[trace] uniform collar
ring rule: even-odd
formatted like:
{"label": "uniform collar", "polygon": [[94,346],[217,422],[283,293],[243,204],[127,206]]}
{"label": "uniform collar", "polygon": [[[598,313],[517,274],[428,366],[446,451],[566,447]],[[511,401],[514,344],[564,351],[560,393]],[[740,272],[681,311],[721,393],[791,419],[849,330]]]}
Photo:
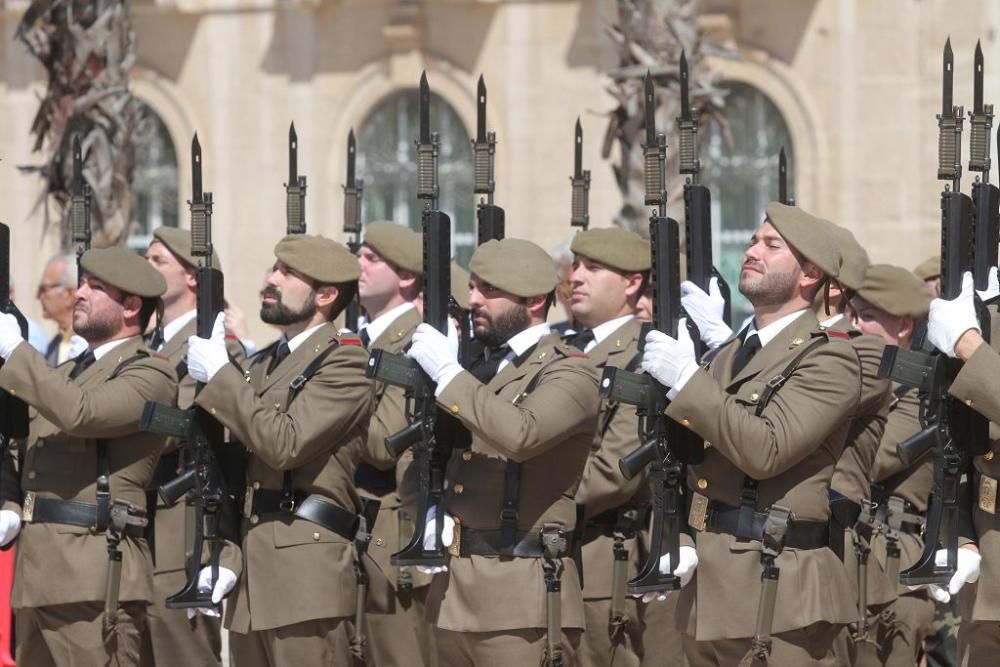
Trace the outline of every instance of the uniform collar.
{"label": "uniform collar", "polygon": [[107,342],[93,349],[94,356],[95,360],[99,360],[115,348],[135,338],[135,336],[117,339]]}
{"label": "uniform collar", "polygon": [[197,313],[197,309],[191,309],[163,326],[163,342],[160,348],[167,343],[185,327],[188,323],[194,319]]}
{"label": "uniform collar", "polygon": [[381,335],[387,330],[394,321],[410,310],[415,308],[411,302],[406,302],[387,311],[369,323],[362,327],[367,333],[371,341],[378,340]]}
{"label": "uniform collar", "polygon": [[635,317],[630,314],[624,316],[607,321],[597,326],[593,327],[594,340],[585,347],[583,351],[587,353]]}
{"label": "uniform collar", "polygon": [[758,330],[755,324],[755,320],[751,322],[745,336],[741,336],[744,343],[751,334],[756,334],[761,342],[761,348],[765,346],[786,328],[790,324],[800,316],[806,309],[801,309],[788,314],[766,326]]}
{"label": "uniform collar", "polygon": [[324,322],[307,329],[289,340],[282,336],[282,341],[287,342],[288,347],[290,352],[293,352],[313,334],[318,329],[328,323]]}

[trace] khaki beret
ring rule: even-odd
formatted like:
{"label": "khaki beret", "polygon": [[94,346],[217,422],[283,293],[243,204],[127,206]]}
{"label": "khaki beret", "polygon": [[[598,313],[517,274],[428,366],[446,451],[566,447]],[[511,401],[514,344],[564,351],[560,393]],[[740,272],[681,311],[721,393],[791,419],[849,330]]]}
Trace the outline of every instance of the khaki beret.
{"label": "khaki beret", "polygon": [[472,274],[500,289],[520,297],[529,297],[547,294],[554,289],[558,281],[555,265],[551,257],[539,246],[526,240],[511,238],[500,240],[491,240],[476,249],[471,259],[469,269]]}
{"label": "khaki beret", "polygon": [[849,289],[856,291],[863,282],[866,270],[870,264],[867,252],[860,244],[851,231],[843,227],[834,225],[833,233],[837,241],[837,246],[840,256],[840,263],[838,272],[834,277],[840,283]]}
{"label": "khaki beret", "polygon": [[926,317],[932,297],[928,292],[922,280],[913,273],[901,267],[885,264],[870,265],[865,274],[863,282],[857,292],[861,298],[891,315],[899,317],[910,317],[920,319]]}
{"label": "khaki beret", "polygon": [[[192,267],[197,267],[200,259],[191,254],[191,234],[189,230],[166,226],[162,226],[153,231],[154,241],[160,242],[177,257],[183,262]],[[222,269],[219,257],[213,246],[212,262],[214,268]]]}
{"label": "khaki beret", "polygon": [[651,266],[650,243],[635,232],[616,227],[588,229],[575,234],[570,248],[574,254],[583,256],[617,270],[631,272],[643,272],[649,270]]}
{"label": "khaki beret", "polygon": [[923,261],[914,268],[913,273],[919,278],[924,281],[939,278],[941,274],[941,261],[940,256],[935,255]]}
{"label": "khaki beret", "polygon": [[460,307],[466,310],[470,310],[468,282],[469,284],[469,273],[452,260],[451,265],[451,292]]}
{"label": "khaki beret", "polygon": [[423,269],[423,251],[421,234],[399,224],[385,221],[380,221],[367,224],[364,229],[365,233],[363,243],[369,246],[383,258],[398,267],[416,273],[421,273]]}
{"label": "khaki beret", "polygon": [[835,277],[839,270],[841,258],[838,248],[838,241],[833,230],[835,226],[832,222],[813,216],[797,207],[785,205],[777,202],[771,202],[766,209],[767,218],[784,240],[808,260],[815,264],[827,275]]}
{"label": "khaki beret", "polygon": [[293,234],[285,237],[278,242],[274,250],[275,256],[290,267],[321,283],[329,284],[347,282],[357,280],[360,275],[360,266],[356,257],[343,245],[326,237],[302,234]]}
{"label": "khaki beret", "polygon": [[80,263],[82,271],[126,293],[145,298],[159,297],[167,290],[165,278],[146,260],[138,254],[120,246],[87,250],[83,255]]}

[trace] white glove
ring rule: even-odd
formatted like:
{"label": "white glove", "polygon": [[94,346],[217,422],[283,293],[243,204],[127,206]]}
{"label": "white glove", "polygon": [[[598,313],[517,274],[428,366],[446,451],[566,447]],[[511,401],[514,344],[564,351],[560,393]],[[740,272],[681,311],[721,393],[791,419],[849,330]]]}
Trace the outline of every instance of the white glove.
{"label": "white glove", "polygon": [[[435,548],[435,534],[436,526],[437,506],[431,506],[427,512],[425,528],[423,539],[423,547],[426,551]],[[454,533],[455,522],[451,515],[444,513],[441,535],[441,542],[443,547],[448,547],[452,544]],[[425,574],[435,575],[447,571],[447,566],[417,566],[417,570]]]}
{"label": "white glove", "polygon": [[17,319],[13,315],[6,313],[0,313],[0,355],[5,361],[9,359],[19,344],[24,341]]}
{"label": "white glove", "polygon": [[733,335],[733,331],[725,322],[723,318],[725,302],[718,285],[718,278],[713,276],[710,280],[708,294],[692,282],[686,280],[681,283],[681,304],[687,314],[697,326],[702,340],[710,349],[714,349],[726,341]]}
{"label": "white glove", "polygon": [[[953,596],[957,595],[966,583],[973,583],[978,580],[980,573],[981,555],[975,550],[960,547],[957,551],[956,570],[951,579],[946,590],[938,585],[932,584],[928,586],[929,592],[934,599],[944,604],[948,603]],[[935,554],[935,566],[940,567],[946,566],[948,561],[948,549],[938,549]]]}
{"label": "white glove", "polygon": [[213,326],[211,339],[205,339],[196,335],[189,337],[187,358],[188,372],[195,381],[203,383],[209,382],[219,370],[230,362],[225,341],[224,313],[219,313]]}
{"label": "white glove", "polygon": [[[218,567],[218,577],[213,588],[211,583],[212,577],[212,570],[211,566],[204,566],[199,572],[197,586],[199,593],[212,592],[211,600],[214,605],[218,605],[227,594],[234,588],[238,578],[235,572],[222,566]],[[187,608],[187,615],[190,620],[198,613],[212,617],[220,617],[220,611],[214,607]]]}
{"label": "white glove", "polygon": [[19,533],[21,525],[21,517],[17,512],[10,510],[0,510],[0,547],[6,546],[16,538]]}
{"label": "white glove", "polygon": [[693,343],[687,330],[685,318],[680,318],[678,326],[678,338],[674,339],[666,334],[655,330],[650,331],[646,338],[641,368],[671,390],[667,394],[672,400],[698,367]]}
{"label": "white glove", "polygon": [[1000,279],[998,279],[998,268],[994,266],[990,268],[988,275],[988,283],[985,290],[978,290],[976,291],[981,300],[985,302],[1000,295]]}
{"label": "white glove", "polygon": [[412,342],[407,356],[416,361],[432,380],[438,385],[437,393],[440,393],[451,380],[463,370],[458,361],[458,338],[453,326],[449,323],[449,331],[447,336],[443,334],[427,323],[421,323],[416,329],[412,337]]}
{"label": "white glove", "polygon": [[[674,575],[680,578],[680,586],[685,587],[693,577],[698,564],[698,556],[695,548],[688,546],[681,546],[679,550],[678,565],[673,571]],[[642,597],[643,602],[649,603],[655,600],[662,601],[666,599],[670,591],[646,592]],[[670,573],[670,556],[668,554],[661,557],[659,563],[660,573],[665,575]]]}
{"label": "white glove", "polygon": [[930,305],[927,334],[929,340],[937,349],[951,357],[956,357],[955,345],[961,336],[971,328],[981,332],[976,316],[974,301],[974,282],[970,272],[964,272],[962,280],[962,289],[960,295],[952,300],[937,298],[933,299]]}

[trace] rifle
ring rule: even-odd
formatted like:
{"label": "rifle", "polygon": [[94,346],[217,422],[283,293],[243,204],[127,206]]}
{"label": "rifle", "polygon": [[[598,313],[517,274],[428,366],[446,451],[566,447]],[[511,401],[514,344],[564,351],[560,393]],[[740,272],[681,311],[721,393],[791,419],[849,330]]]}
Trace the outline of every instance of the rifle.
{"label": "rifle", "polygon": [[[924,551],[916,563],[898,576],[905,585],[945,584],[955,571],[957,562],[959,495],[959,481],[972,456],[983,452],[988,442],[988,423],[985,418],[948,394],[948,389],[963,364],[937,351],[902,350],[894,346],[887,346],[879,370],[879,375],[916,387],[921,402],[920,415],[922,430],[899,443],[896,450],[906,465],[912,465],[928,453],[934,457],[933,483],[926,523]],[[961,291],[962,273],[972,269],[972,226],[973,206],[971,198],[961,192],[961,140],[963,108],[952,104],[953,56],[949,38],[944,48],[942,113],[938,115],[939,137],[938,179],[948,181],[941,194],[942,229],[941,234],[942,267],[941,284],[942,299],[954,299]],[[989,164],[983,149],[989,142],[977,139],[972,162],[978,169]],[[947,551],[947,563],[943,566],[936,565],[934,556],[940,542]],[[981,51],[977,55],[977,87],[982,86]],[[978,132],[988,133],[988,125],[977,120]],[[976,115],[982,108],[977,104]]]}
{"label": "rifle", "polygon": [[503,209],[494,204],[494,164],[496,140],[496,133],[492,131],[487,132],[486,111],[487,91],[482,74],[477,84],[477,138],[472,142],[474,155],[474,194],[486,194],[486,199],[481,198],[477,206],[478,238],[479,245],[493,239],[500,240],[505,236],[505,214]]}
{"label": "rifle", "polygon": [[[650,376],[609,367],[603,373],[600,391],[601,397],[635,406],[639,421],[639,440],[643,444],[619,460],[620,471],[630,480],[649,465],[654,514],[650,550],[635,579],[627,582],[630,594],[679,589],[681,580],[671,572],[663,576],[659,570],[659,557],[668,553],[672,569],[678,566],[682,503],[681,487],[684,463],[698,463],[703,455],[704,443],[693,433],[665,415],[668,404],[666,388]],[[645,99],[646,142],[643,147],[645,166],[645,204],[653,206],[649,224],[651,248],[651,282],[653,290],[653,328],[677,337],[680,312],[679,271],[679,229],[676,221],[666,216],[666,196],[664,166],[666,146],[665,135],[656,132],[654,116],[655,96],[651,75],[647,72],[644,85]]]}
{"label": "rifle", "polygon": [[74,135],[73,144],[73,162],[72,195],[70,212],[72,239],[73,243],[79,244],[77,250],[77,265],[78,287],[82,280],[82,273],[80,265],[83,254],[90,249],[91,241],[91,222],[90,217],[91,195],[91,187],[83,180],[82,167],[83,159],[79,135]]}
{"label": "rifle", "polygon": [[[343,188],[344,192],[344,215],[343,228],[344,232],[350,235],[347,245],[352,254],[356,254],[361,246],[361,233],[362,229],[361,212],[364,184],[363,179],[355,179],[356,143],[353,128],[349,131],[347,149],[347,175],[346,184]],[[345,314],[345,327],[353,331],[357,331],[359,312],[358,299],[354,298],[348,305]]]}
{"label": "rifle", "polygon": [[[446,554],[441,541],[444,514],[441,508],[445,467],[450,456],[450,434],[446,430],[454,424],[441,419],[435,400],[435,385],[417,363],[403,355],[374,350],[371,355],[367,371],[367,377],[404,388],[409,427],[386,438],[385,444],[389,452],[396,458],[412,446],[419,483],[420,495],[414,533],[409,543],[391,557],[391,564],[397,566],[417,565],[438,566],[445,564]],[[422,216],[423,246],[424,322],[447,334],[450,287],[450,217],[436,208],[439,191],[437,177],[439,136],[429,130],[429,88],[425,72],[420,78],[419,99],[420,134],[417,143],[417,197],[426,201]],[[429,508],[437,505],[434,547],[426,550],[423,543]]]}
{"label": "rifle", "polygon": [[286,235],[306,233],[305,211],[306,177],[297,175],[297,134],[294,127],[294,122],[291,122],[289,132],[289,173],[288,182],[284,184],[286,191]]}
{"label": "rifle", "polygon": [[591,177],[591,171],[582,169],[582,152],[583,136],[581,123],[578,116],[575,127],[574,156],[574,174],[570,177],[571,183],[571,226],[580,228],[585,232],[589,226],[589,193]]}
{"label": "rifle", "polygon": [[[731,302],[730,287],[721,274],[713,265],[711,231],[711,194],[708,188],[699,182],[700,168],[697,139],[698,127],[698,111],[689,105],[688,66],[685,54],[682,50],[680,62],[681,115],[677,119],[679,138],[678,143],[679,173],[688,175],[684,187],[685,223],[687,278],[708,294],[711,277],[715,277],[725,302],[723,317],[727,324],[731,322]],[[695,343],[696,355],[699,359],[708,351],[697,331],[696,325],[688,318],[689,327],[692,331],[692,339]]]}
{"label": "rifle", "polygon": [[[235,508],[222,465],[226,457],[223,425],[197,404],[183,410],[169,405],[147,402],[140,423],[141,430],[178,438],[182,473],[159,488],[159,495],[165,504],[172,505],[186,495],[194,509],[192,551],[187,556],[185,567],[187,579],[183,590],[166,598],[166,607],[173,609],[213,606],[210,592],[218,578],[219,559],[223,545],[222,528],[222,513]],[[212,192],[202,192],[202,160],[200,144],[196,133],[192,142],[192,198],[189,202],[191,217],[191,255],[201,258],[197,271],[197,303],[196,326],[198,336],[210,339],[217,315],[224,310],[223,277],[219,268],[212,265],[211,219],[213,206]],[[198,580],[204,543],[209,543],[209,560],[212,571],[211,585],[207,592],[198,591]],[[196,394],[204,387],[200,382],[196,388]],[[234,488],[240,480],[230,479]]]}
{"label": "rifle", "polygon": [[788,193],[787,178],[787,159],[783,145],[779,152],[779,192],[778,201],[783,204],[790,206],[795,206],[794,198]]}

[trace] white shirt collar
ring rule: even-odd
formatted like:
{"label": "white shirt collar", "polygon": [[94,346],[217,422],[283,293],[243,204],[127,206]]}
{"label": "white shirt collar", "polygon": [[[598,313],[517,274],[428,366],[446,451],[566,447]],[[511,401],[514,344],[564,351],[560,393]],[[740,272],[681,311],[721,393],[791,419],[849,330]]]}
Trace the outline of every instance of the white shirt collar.
{"label": "white shirt collar", "polygon": [[512,337],[507,341],[510,351],[501,362],[498,367],[498,372],[507,366],[510,362],[523,354],[551,331],[550,325],[546,322],[529,328],[522,331]]}
{"label": "white shirt collar", "polygon": [[785,328],[801,315],[807,309],[803,309],[788,314],[759,330],[756,329],[755,321],[751,323],[747,334],[743,339],[745,343],[751,334],[756,333],[760,341],[762,349],[772,340]]}
{"label": "white shirt collar", "polygon": [[[290,352],[293,352],[319,328],[326,323],[321,323],[305,330],[286,342]],[[283,340],[284,336],[282,336]]]}
{"label": "white shirt collar", "polygon": [[607,321],[597,326],[593,327],[594,340],[588,343],[583,351],[588,354],[592,349],[602,342],[621,327],[634,318],[634,316],[630,314]]}
{"label": "white shirt collar", "polygon": [[820,322],[820,325],[826,328],[830,328],[836,324],[845,317],[842,313],[838,313],[838,314],[826,320]]}
{"label": "white shirt collar", "polygon": [[194,319],[197,313],[197,309],[191,309],[163,326],[163,345],[168,342],[185,326]]}
{"label": "white shirt collar", "polygon": [[95,360],[99,360],[113,349],[126,342],[133,339],[134,336],[118,339],[107,342],[93,349]]}
{"label": "white shirt collar", "polygon": [[362,329],[366,330],[370,341],[375,341],[388,329],[393,322],[411,309],[415,308],[411,302],[406,302],[387,311],[367,324],[363,327],[359,327],[359,334]]}

